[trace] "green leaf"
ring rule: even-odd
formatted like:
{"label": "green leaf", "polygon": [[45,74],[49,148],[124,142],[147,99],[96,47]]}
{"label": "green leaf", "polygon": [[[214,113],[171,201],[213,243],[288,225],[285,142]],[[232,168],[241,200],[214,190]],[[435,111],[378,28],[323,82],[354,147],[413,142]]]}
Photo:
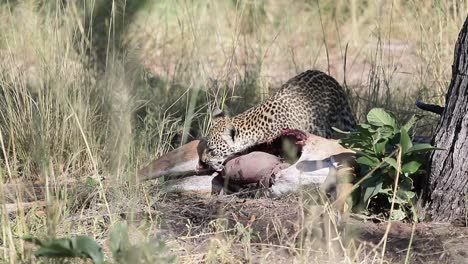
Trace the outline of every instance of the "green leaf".
{"label": "green leaf", "polygon": [[393,167],[393,168],[398,169],[398,165],[396,160],[395,159],[390,157],[386,157],[385,159],[384,157],[384,161]]}
{"label": "green leaf", "polygon": [[405,131],[410,131],[410,130],[414,125],[416,123],[417,119],[415,115],[413,115],[408,121],[406,124],[401,127],[401,128],[407,130]]}
{"label": "green leaf", "polygon": [[86,179],[86,186],[95,188],[95,187],[99,186],[99,182],[94,178],[89,176]]}
{"label": "green leaf", "polygon": [[79,236],[73,239],[72,237],[72,241],[74,245],[74,249],[75,251],[80,253],[80,254],[92,259],[95,264],[100,264],[104,263],[104,254],[103,256],[102,248],[97,244],[95,240],[87,236]]}
{"label": "green leaf", "polygon": [[390,220],[395,221],[400,221],[407,217],[405,212],[400,209],[396,209],[396,210],[391,211],[390,218]]}
{"label": "green leaf", "polygon": [[39,246],[43,246],[43,242],[39,239],[35,237],[28,235],[27,235],[22,238],[22,239],[26,241],[34,244]]}
{"label": "green leaf", "polygon": [[54,240],[50,240],[42,242],[42,245],[34,254],[39,257],[41,256],[52,257],[79,257],[81,256],[79,252],[74,251],[71,239],[52,239]]}
{"label": "green leaf", "polygon": [[380,139],[387,139],[392,137],[393,135],[394,137],[394,129],[392,127],[388,126],[383,126],[381,127],[380,127],[376,130],[377,134],[377,138]]}
{"label": "green leaf", "polygon": [[367,129],[371,128],[371,125],[364,123],[359,125],[361,126],[361,127],[365,129]]}
{"label": "green leaf", "polygon": [[366,165],[372,168],[378,165],[379,164],[379,160],[376,158],[375,158],[368,156],[361,156],[363,157],[359,157],[356,161],[360,164]]}
{"label": "green leaf", "polygon": [[376,154],[384,154],[385,152],[386,146],[388,142],[388,139],[385,139],[380,142],[378,142],[374,144],[374,150]]}
{"label": "green leaf", "polygon": [[333,130],[339,133],[344,134],[349,134],[352,132],[348,131],[344,131],[339,129],[335,127],[332,127]]}
{"label": "green leaf", "polygon": [[91,258],[94,263],[100,264],[104,263],[104,256],[102,252],[102,248],[95,242],[95,240],[87,236],[79,236],[71,238],[67,238],[44,240],[28,236],[29,237],[22,238],[25,240],[40,246],[40,247],[34,254],[38,257],[59,257],[63,258],[74,257],[82,257]]}
{"label": "green leaf", "polygon": [[[406,201],[405,201],[401,199],[399,198],[401,197],[395,196],[395,204],[406,204]],[[393,200],[393,191],[388,195],[387,199],[388,197],[388,201],[390,205],[391,204]]]}
{"label": "green leaf", "polygon": [[401,129],[400,134],[400,145],[402,149],[402,154],[404,155],[409,149],[413,147],[412,141],[406,129]]}
{"label": "green leaf", "polygon": [[390,196],[392,192],[392,189],[390,188],[382,188],[379,193],[384,194],[387,196]]}
{"label": "green leaf", "polygon": [[402,175],[402,178],[400,184],[399,182],[399,186],[400,190],[410,191],[413,190],[413,182],[412,178],[408,177],[404,175]]}
{"label": "green leaf", "polygon": [[[412,191],[399,188],[395,197],[395,204],[406,205],[410,202],[410,201],[415,195],[416,194]],[[392,203],[393,197],[393,189],[388,195],[388,202],[391,203]]]}
{"label": "green leaf", "polygon": [[362,191],[362,201],[364,204],[368,204],[369,200],[373,197],[379,193],[382,187],[384,179],[383,175],[379,173],[375,173],[369,178],[365,180],[360,184],[360,188]]}
{"label": "green leaf", "polygon": [[367,116],[367,119],[370,124],[377,126],[384,126],[386,125],[392,127],[394,130],[396,127],[396,121],[394,117],[383,109],[381,108],[372,108],[374,109],[370,110]]}
{"label": "green leaf", "polygon": [[365,124],[361,124],[357,126],[356,131],[360,135],[370,135],[373,133],[370,131],[371,127],[372,126]]}
{"label": "green leaf", "polygon": [[363,156],[370,158],[371,159],[377,158],[375,156],[375,154],[371,148],[371,151],[367,150],[369,149],[358,150],[360,149],[356,150],[355,151],[358,157]]}
{"label": "green leaf", "polygon": [[402,166],[401,170],[403,173],[412,174],[416,173],[419,169],[421,167],[422,163],[413,160],[406,163]]}
{"label": "green leaf", "polygon": [[118,259],[121,258],[121,254],[127,252],[130,247],[129,239],[128,234],[128,227],[126,223],[117,223],[112,230],[110,234],[109,242],[109,246],[114,257],[114,259]]}
{"label": "green leaf", "polygon": [[421,143],[423,144],[417,144],[408,149],[405,154],[407,154],[415,152],[425,152],[433,150],[446,150],[442,148],[438,148],[426,143]]}
{"label": "green leaf", "polygon": [[374,126],[373,126],[369,124],[363,123],[358,126],[358,131],[362,131],[361,132],[365,131],[366,134],[368,134],[376,132],[376,130]]}
{"label": "green leaf", "polygon": [[397,193],[397,197],[406,204],[406,203],[410,202],[411,199],[415,197],[415,192],[411,191],[403,190],[398,190]]}
{"label": "green leaf", "polygon": [[369,200],[370,199],[379,193],[382,187],[383,182],[383,178],[381,177],[374,177],[376,178],[374,182],[371,183],[374,185],[371,185],[365,188],[363,196],[363,200],[367,205],[367,203]]}

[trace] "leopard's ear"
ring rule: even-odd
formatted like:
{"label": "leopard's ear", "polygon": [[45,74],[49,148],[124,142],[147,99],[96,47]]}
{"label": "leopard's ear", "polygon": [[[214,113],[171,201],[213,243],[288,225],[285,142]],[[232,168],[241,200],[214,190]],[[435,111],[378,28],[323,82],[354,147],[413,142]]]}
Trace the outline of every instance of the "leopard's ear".
{"label": "leopard's ear", "polygon": [[224,111],[217,107],[216,106],[213,110],[211,115],[212,119],[221,118],[227,116],[225,112]]}

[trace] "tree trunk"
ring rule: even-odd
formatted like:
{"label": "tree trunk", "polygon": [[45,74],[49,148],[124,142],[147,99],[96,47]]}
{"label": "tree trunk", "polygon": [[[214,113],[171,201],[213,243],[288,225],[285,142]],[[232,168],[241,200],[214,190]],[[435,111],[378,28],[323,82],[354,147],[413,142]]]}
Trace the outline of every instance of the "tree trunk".
{"label": "tree trunk", "polygon": [[454,61],[452,67],[452,77],[448,92],[446,96],[446,105],[434,135],[433,142],[436,147],[444,148],[446,150],[437,150],[432,153],[429,160],[429,174],[426,192],[426,199],[430,205],[430,213],[433,221],[456,221],[463,220],[466,224],[466,219],[468,204],[468,18],[467,18],[459,34],[454,53]]}

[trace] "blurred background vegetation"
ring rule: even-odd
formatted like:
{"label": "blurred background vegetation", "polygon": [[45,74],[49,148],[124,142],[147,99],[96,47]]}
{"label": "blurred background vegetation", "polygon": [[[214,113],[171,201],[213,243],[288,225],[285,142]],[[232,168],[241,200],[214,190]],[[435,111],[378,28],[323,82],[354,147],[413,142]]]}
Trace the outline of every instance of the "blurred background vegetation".
{"label": "blurred background vegetation", "polygon": [[[444,104],[444,98],[450,79],[453,50],[457,35],[468,13],[468,1],[385,0],[299,0],[293,1],[271,0],[163,0],[159,1],[93,0],[55,1],[26,0],[22,1],[2,0],[0,6],[0,102],[1,184],[19,181],[59,182],[76,181],[101,176],[125,183],[141,165],[178,146],[193,134],[205,132],[209,123],[210,109],[215,106],[226,108],[232,114],[238,113],[263,100],[283,83],[303,70],[314,68],[328,72],[347,88],[356,115],[361,121],[371,107],[381,106],[393,112],[401,121],[418,112],[413,104],[417,97],[429,103]],[[68,228],[57,224],[74,210],[70,208],[47,212],[47,220],[3,220],[4,259],[17,258],[7,253],[24,251],[22,243],[5,244],[11,234],[47,232],[54,235]],[[428,116],[417,127],[416,132],[430,137],[435,118]],[[67,195],[52,188],[51,201],[70,203]],[[108,187],[99,183],[100,193],[107,211],[114,211],[111,200],[102,197]],[[140,196],[129,191],[123,194],[115,194],[113,198]],[[7,201],[2,190],[0,199]]]}

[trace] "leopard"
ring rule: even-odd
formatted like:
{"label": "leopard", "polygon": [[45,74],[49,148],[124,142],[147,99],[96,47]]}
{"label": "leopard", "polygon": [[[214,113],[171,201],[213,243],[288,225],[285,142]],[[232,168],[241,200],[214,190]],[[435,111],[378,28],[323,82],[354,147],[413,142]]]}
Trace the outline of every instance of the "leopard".
{"label": "leopard", "polygon": [[356,127],[356,120],[352,112],[346,91],[335,78],[319,70],[307,70],[288,80],[265,101],[235,116],[229,116],[225,111],[215,108],[211,115],[211,124],[206,135],[201,141],[198,153],[199,157],[198,168],[208,168],[218,171],[222,171],[226,161],[238,154],[256,145],[271,142],[288,131],[301,131],[327,138],[336,138],[337,132],[331,127],[335,127],[344,131],[353,131]]}

